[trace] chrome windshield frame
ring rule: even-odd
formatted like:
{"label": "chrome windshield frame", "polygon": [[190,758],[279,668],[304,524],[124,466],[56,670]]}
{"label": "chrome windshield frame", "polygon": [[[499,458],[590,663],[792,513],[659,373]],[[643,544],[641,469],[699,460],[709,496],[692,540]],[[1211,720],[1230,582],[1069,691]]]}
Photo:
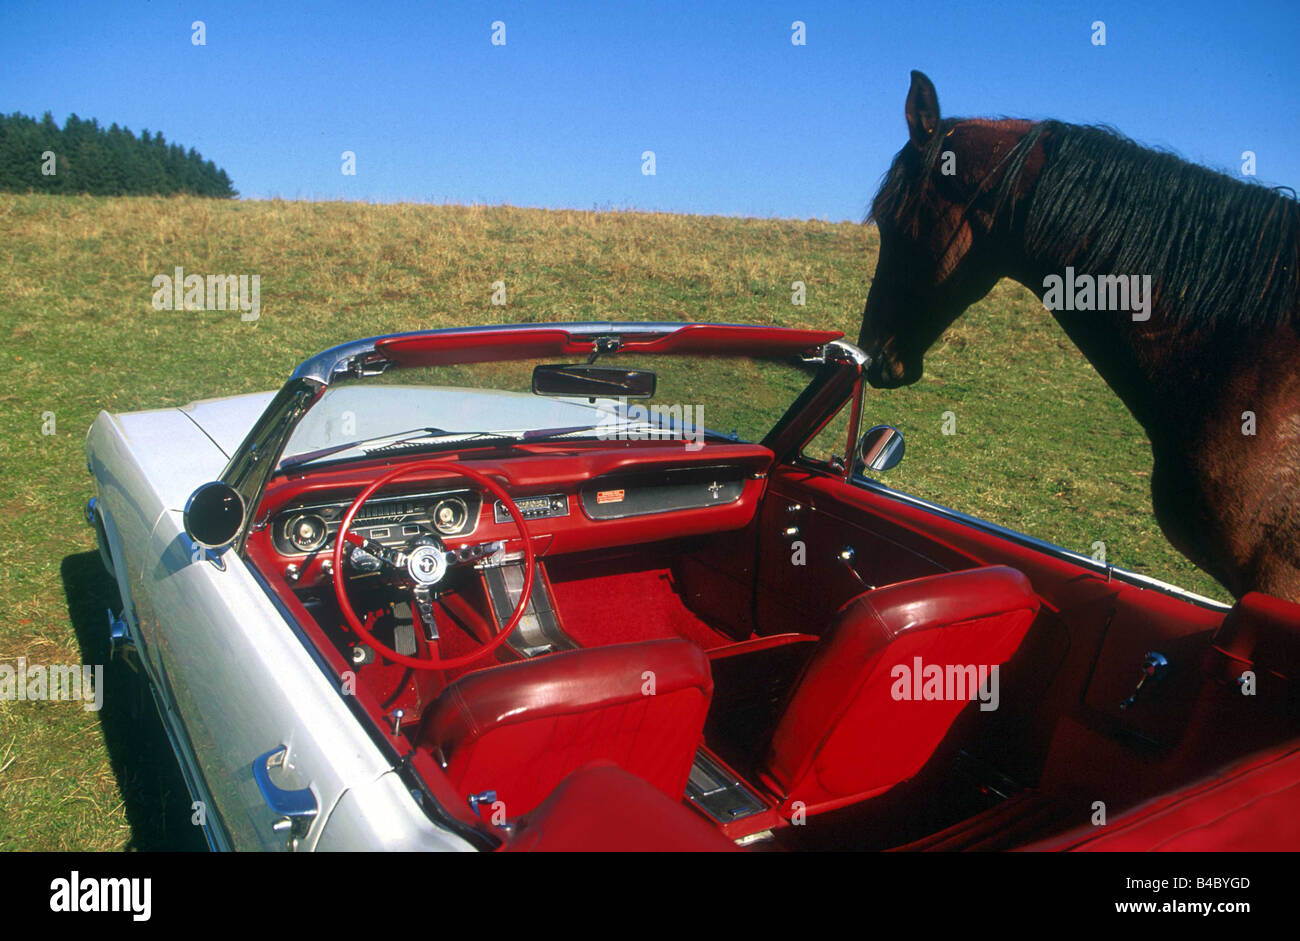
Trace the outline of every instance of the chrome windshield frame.
{"label": "chrome windshield frame", "polygon": [[[668,336],[685,327],[700,325],[705,322],[555,322],[444,328],[383,335],[340,344],[312,356],[298,366],[237,449],[218,479],[239,491],[247,508],[247,518],[231,547],[241,554],[249,531],[259,524],[256,515],[265,489],[295,428],[332,382],[345,377],[356,378],[379,375],[393,365],[378,348],[383,341],[450,334],[486,336],[523,329],[558,329],[578,338]],[[866,358],[856,347],[841,338],[816,349],[819,361],[844,363],[859,371]],[[706,325],[747,327],[755,325],[710,323]],[[775,426],[779,428],[789,420],[788,414]]]}

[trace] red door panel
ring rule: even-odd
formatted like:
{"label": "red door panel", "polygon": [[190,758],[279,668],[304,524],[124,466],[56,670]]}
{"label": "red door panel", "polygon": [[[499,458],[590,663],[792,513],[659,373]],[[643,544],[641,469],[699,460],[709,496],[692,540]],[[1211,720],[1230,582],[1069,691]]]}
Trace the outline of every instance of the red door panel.
{"label": "red door panel", "polygon": [[[787,474],[784,469],[771,482],[761,510],[759,535],[760,553],[756,591],[757,628],[761,635],[800,631],[817,634],[841,605],[870,586],[874,587],[978,565],[979,561],[851,502],[855,490],[839,482],[839,489],[818,486],[829,478],[799,471]],[[854,575],[840,557],[845,548],[851,550]]]}

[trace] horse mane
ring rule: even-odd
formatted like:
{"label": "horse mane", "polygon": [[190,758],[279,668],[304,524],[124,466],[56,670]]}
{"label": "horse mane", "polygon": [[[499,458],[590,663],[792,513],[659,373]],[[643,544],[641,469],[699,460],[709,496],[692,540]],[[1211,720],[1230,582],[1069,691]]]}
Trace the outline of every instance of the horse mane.
{"label": "horse mane", "polygon": [[[1148,274],[1167,314],[1177,314],[1185,328],[1268,327],[1300,321],[1300,203],[1264,185],[1238,180],[1184,160],[1171,153],[1146,148],[1110,128],[1046,121],[1033,124],[993,171],[991,189],[979,191],[971,202],[991,198],[996,219],[1003,225],[1024,209],[1024,245],[1030,257],[1091,274]],[[922,151],[908,145],[898,154],[873,202],[870,220],[887,220],[915,235],[919,204],[933,184],[947,134],[963,119],[946,119]],[[1045,158],[1037,179],[1029,189],[1020,184],[1030,154],[1040,144]]]}

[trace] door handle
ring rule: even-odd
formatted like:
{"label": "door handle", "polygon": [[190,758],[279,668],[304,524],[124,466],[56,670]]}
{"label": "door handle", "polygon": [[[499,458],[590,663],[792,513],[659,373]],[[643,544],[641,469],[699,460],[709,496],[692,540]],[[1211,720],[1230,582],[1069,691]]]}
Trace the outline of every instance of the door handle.
{"label": "door handle", "polygon": [[1150,681],[1153,685],[1163,679],[1169,667],[1169,661],[1164,655],[1156,651],[1150,651],[1145,656],[1142,669],[1142,673],[1132,694],[1120,704],[1120,710],[1126,710],[1135,704],[1145,685]]}
{"label": "door handle", "polygon": [[307,832],[318,813],[318,803],[315,795],[310,788],[292,790],[281,788],[271,780],[270,768],[284,765],[288,754],[288,746],[281,745],[258,757],[253,763],[253,775],[263,800],[278,818],[271,827],[277,832],[288,832],[288,850],[295,850],[301,837]]}
{"label": "door handle", "polygon": [[857,571],[854,565],[856,557],[856,550],[850,545],[845,545],[836,556],[837,561],[841,563],[856,580],[868,591],[874,590],[876,586],[866,582]]}

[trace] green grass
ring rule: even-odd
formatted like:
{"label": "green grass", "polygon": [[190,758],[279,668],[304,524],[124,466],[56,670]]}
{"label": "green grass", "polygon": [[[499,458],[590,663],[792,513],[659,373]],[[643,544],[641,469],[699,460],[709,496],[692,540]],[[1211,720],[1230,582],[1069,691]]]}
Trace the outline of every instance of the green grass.
{"label": "green grass", "polygon": [[[4,336],[0,452],[0,663],[24,656],[36,663],[103,662],[99,628],[112,589],[94,572],[93,539],[80,514],[91,488],[82,457],[84,436],[96,413],[178,405],[197,398],[275,388],[306,355],[356,336],[459,324],[584,319],[713,320],[840,329],[853,339],[877,254],[875,230],[858,225],[627,213],[603,213],[447,206],[223,202],[194,199],[0,196],[0,336]],[[885,480],[898,487],[1089,554],[1094,541],[1105,541],[1109,561],[1223,599],[1224,592],[1168,546],[1149,511],[1150,448],[1140,428],[1027,290],[1005,282],[957,323],[928,356],[925,379],[908,389],[870,394],[866,419],[896,424],[907,435],[907,458]],[[0,703],[0,848],[111,849],[188,844],[174,821],[177,783],[162,741],[134,742],[132,729],[147,725],[147,710],[98,716],[72,703]],[[260,273],[262,317],[244,324],[235,313],[153,311],[151,279],[180,265],[191,273]],[[491,283],[507,282],[508,306],[490,305]],[[807,305],[791,305],[791,281],[807,284]],[[57,434],[41,435],[45,412],[54,412]],[[956,414],[956,435],[941,434],[946,411]]]}

